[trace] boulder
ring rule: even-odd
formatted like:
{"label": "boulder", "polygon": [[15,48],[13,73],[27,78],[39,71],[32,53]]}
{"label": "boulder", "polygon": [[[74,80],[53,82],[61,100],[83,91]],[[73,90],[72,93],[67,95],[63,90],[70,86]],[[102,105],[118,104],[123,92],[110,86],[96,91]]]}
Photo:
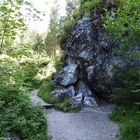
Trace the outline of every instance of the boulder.
{"label": "boulder", "polygon": [[99,106],[98,105],[95,99],[96,98],[90,97],[84,97],[84,101],[83,102],[84,106],[93,107],[95,108]]}
{"label": "boulder", "polygon": [[53,96],[55,100],[62,101],[66,98],[70,98],[75,96],[75,91],[73,86],[68,87],[70,88],[65,88],[61,87],[63,88],[56,89],[51,93]]}
{"label": "boulder", "polygon": [[82,95],[82,97],[88,97],[93,95],[92,91],[91,91],[87,85],[82,81],[79,81],[76,85],[76,86],[75,90],[77,95]]}
{"label": "boulder", "polygon": [[67,66],[66,66],[58,73],[57,74],[54,78],[54,81],[59,84],[63,86],[68,86],[75,83],[77,81],[78,69],[78,65],[76,64],[71,64]]}
{"label": "boulder", "polygon": [[76,96],[71,98],[70,102],[71,108],[76,108],[84,106],[83,105],[83,95],[81,94],[80,94],[76,95]]}
{"label": "boulder", "polygon": [[[115,53],[119,46],[119,42],[117,42],[110,40],[103,26],[102,26],[100,13],[95,8],[89,17],[84,17],[77,21],[77,23],[74,27],[69,33],[66,38],[63,42],[62,48],[64,51],[66,58],[65,63],[65,67],[57,74],[55,78],[57,83],[65,87],[72,85],[75,87],[75,96],[71,100],[71,104],[85,105],[92,106],[96,106],[96,101],[94,98],[94,92],[99,97],[106,99],[108,99],[112,96],[112,92],[114,88],[119,87],[120,84],[115,80],[115,76],[113,72],[113,64],[116,64],[121,67],[126,68],[128,64],[121,58]],[[139,52],[140,50],[138,46],[133,46],[128,50],[128,54],[137,51]],[[138,60],[132,60],[135,67],[140,67],[140,62],[138,57]]]}
{"label": "boulder", "polygon": [[98,106],[96,101],[93,96],[93,94],[89,87],[82,81],[79,81],[76,86],[75,90],[76,94],[76,96],[72,97],[70,103],[72,107],[85,105],[86,106],[92,107],[96,107]]}
{"label": "boulder", "polygon": [[[118,45],[114,42],[109,40],[106,33],[102,27],[100,23],[100,18],[96,12],[95,10],[91,18],[83,18],[78,21],[77,24],[69,34],[63,45],[63,48],[66,55],[70,58],[79,61],[79,66],[80,68],[78,73],[80,74],[79,79],[82,81],[88,80],[85,82],[100,96],[109,98],[108,97],[112,94],[112,88],[114,84],[113,78],[112,67],[112,62],[114,58],[113,59],[112,53],[115,49],[114,48]],[[83,72],[84,76],[82,77]]]}
{"label": "boulder", "polygon": [[54,99],[60,101],[60,102],[67,98],[71,99],[70,100],[70,104],[71,108],[78,108],[83,106],[83,105],[91,107],[96,107],[98,106],[95,99],[94,100],[93,94],[89,87],[87,86],[85,82],[81,81],[78,81],[76,85],[74,86],[76,87],[72,86],[67,87],[61,86],[60,87],[55,89],[51,94],[52,94]]}

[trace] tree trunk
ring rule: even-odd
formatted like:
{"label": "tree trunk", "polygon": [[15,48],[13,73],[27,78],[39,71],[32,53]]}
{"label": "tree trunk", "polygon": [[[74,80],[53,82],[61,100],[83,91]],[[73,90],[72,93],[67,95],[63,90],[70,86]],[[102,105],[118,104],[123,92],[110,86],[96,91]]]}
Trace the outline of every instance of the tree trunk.
{"label": "tree trunk", "polygon": [[[2,51],[4,42],[6,30],[7,28],[7,26],[5,25],[2,37],[1,42],[1,51]],[[1,53],[2,53],[3,52],[1,52]]]}

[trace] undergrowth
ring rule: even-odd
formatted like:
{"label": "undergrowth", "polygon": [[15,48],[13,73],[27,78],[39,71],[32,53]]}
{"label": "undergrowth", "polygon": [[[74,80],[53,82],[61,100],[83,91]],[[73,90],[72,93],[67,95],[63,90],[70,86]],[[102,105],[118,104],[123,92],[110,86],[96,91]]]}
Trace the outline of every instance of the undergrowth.
{"label": "undergrowth", "polygon": [[16,134],[20,139],[25,140],[46,140],[48,136],[47,137],[46,130],[47,126],[44,115],[43,114],[42,108],[41,108],[37,106],[33,106],[30,102],[28,97],[19,93],[15,93],[17,92],[8,89],[3,92],[0,92],[0,120],[1,124],[0,129],[0,137],[6,137],[7,134],[10,133]]}
{"label": "undergrowth", "polygon": [[45,79],[37,79],[36,76],[39,71],[41,68],[47,66],[42,65],[42,63],[46,62],[46,59],[42,60],[42,57],[40,58],[36,55],[32,53],[24,55],[25,54],[18,54],[19,52],[17,52],[13,55],[9,54],[1,54],[0,57],[0,139],[2,140],[7,139],[9,133],[17,135],[20,139],[25,140],[48,140],[47,131],[47,126],[45,118],[43,114],[43,110],[41,107],[37,106],[33,106],[30,102],[28,95],[30,95],[28,93],[33,89],[39,87],[41,84]]}
{"label": "undergrowth", "polygon": [[132,105],[119,105],[113,112],[110,117],[112,120],[119,123],[121,127],[121,132],[123,140],[140,140],[140,106]]}
{"label": "undergrowth", "polygon": [[140,24],[139,20],[140,14],[140,1],[136,0],[132,1],[133,0],[119,1],[115,1],[119,4],[115,4],[115,8],[111,7],[111,11],[106,10],[106,14],[103,18],[104,26],[108,34],[109,39],[110,39],[118,43],[118,47],[114,53],[118,58],[119,62],[113,64],[114,78],[119,84],[118,85],[116,84],[114,89],[113,90],[114,95],[112,99],[115,103],[122,104],[117,107],[112,114],[111,117],[112,120],[120,123],[121,128],[121,132],[123,140],[140,140],[140,107],[134,104],[139,104],[140,100],[140,71],[139,67],[140,61],[140,51],[139,47],[140,42],[139,38],[140,34]]}

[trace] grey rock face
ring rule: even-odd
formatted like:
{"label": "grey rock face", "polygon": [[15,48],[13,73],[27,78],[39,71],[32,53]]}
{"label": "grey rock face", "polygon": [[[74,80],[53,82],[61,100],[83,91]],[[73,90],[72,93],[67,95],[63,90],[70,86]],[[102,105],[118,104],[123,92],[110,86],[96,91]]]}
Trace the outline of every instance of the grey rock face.
{"label": "grey rock face", "polygon": [[59,101],[63,101],[64,99],[65,97],[66,99],[66,93],[67,89],[61,88],[63,89],[58,89],[54,90],[51,94],[52,94],[54,99]]}
{"label": "grey rock face", "polygon": [[[88,106],[97,107],[97,103],[94,97],[94,92],[99,96],[101,97],[108,98],[110,97],[112,93],[112,89],[115,86],[116,82],[114,82],[113,77],[112,66],[112,62],[116,62],[116,56],[112,56],[112,53],[115,49],[117,45],[115,42],[110,41],[107,36],[106,33],[101,25],[101,21],[99,16],[95,10],[91,18],[84,17],[77,22],[77,24],[69,34],[63,45],[63,50],[67,57],[66,61],[65,66],[55,77],[55,81],[60,85],[64,86],[66,88],[70,86],[71,84],[74,88],[72,89],[75,91],[75,95],[71,97],[71,105],[83,105]],[[61,92],[59,93],[63,95]]]}
{"label": "grey rock face", "polygon": [[89,88],[83,81],[79,81],[76,86],[76,91],[77,95],[82,94],[84,98],[85,97],[92,96],[92,92]]}
{"label": "grey rock face", "polygon": [[67,98],[70,98],[70,102],[71,108],[80,107],[84,106],[83,105],[91,107],[98,107],[97,103],[93,96],[93,94],[89,87],[82,81],[81,81],[77,82],[77,83],[75,87],[74,86],[66,87],[68,88],[64,87],[59,87],[59,88],[54,90],[52,93],[53,96],[55,100],[62,101]]}
{"label": "grey rock face", "polygon": [[92,66],[89,66],[86,70],[87,74],[87,78],[88,80],[92,80],[92,79],[94,75],[94,69],[95,67],[91,65]]}
{"label": "grey rock face", "polygon": [[107,97],[111,95],[112,91],[111,87],[113,87],[113,76],[111,66],[112,68],[111,60],[112,62],[112,56],[111,56],[113,49],[114,48],[116,44],[113,42],[109,41],[105,32],[101,26],[100,21],[100,19],[96,11],[94,16],[93,14],[93,18],[84,18],[80,20],[79,20],[77,24],[69,35],[64,45],[64,51],[67,56],[79,61],[80,61],[80,66],[79,64],[80,69],[79,73],[83,72],[87,73],[81,78],[80,76],[80,80],[85,80],[86,79],[88,83],[96,92],[100,94],[100,96],[104,96]]}
{"label": "grey rock face", "polygon": [[71,108],[82,107],[83,103],[82,100],[83,102],[83,96],[84,95],[80,94],[76,96],[71,98],[70,102]]}
{"label": "grey rock face", "polygon": [[59,101],[62,101],[66,98],[70,98],[75,96],[75,91],[73,86],[68,87],[70,88],[65,88],[55,89],[52,93],[52,94],[54,98],[55,99]]}
{"label": "grey rock face", "polygon": [[[73,90],[75,91],[75,95],[74,96],[70,96],[71,98],[70,102],[71,106],[83,106],[81,105],[87,106],[96,107],[98,106],[96,101],[94,97],[93,89],[95,91],[101,96],[109,97],[113,89],[109,88],[112,87],[112,75],[110,59],[110,52],[112,52],[113,42],[110,42],[107,37],[105,32],[102,28],[100,24],[100,19],[96,13],[95,14],[92,18],[84,18],[78,21],[76,26],[74,28],[70,33],[64,44],[64,48],[63,46],[64,51],[67,56],[66,63],[66,65],[54,78],[57,84],[64,86],[66,89],[67,87],[68,86],[73,85]],[[57,99],[58,98],[62,99],[69,95],[66,94],[66,90],[61,89],[63,90],[61,91],[55,91],[55,95]]]}
{"label": "grey rock face", "polygon": [[55,77],[56,82],[61,85],[63,86],[67,86],[73,84],[77,81],[78,66],[77,64],[71,64],[69,65],[64,67]]}
{"label": "grey rock face", "polygon": [[[83,18],[79,20],[77,24],[69,34],[68,37],[65,42],[63,48],[66,55],[78,61],[79,67],[80,68],[78,74],[79,72],[78,78],[82,81],[86,81],[87,85],[90,85],[95,92],[96,90],[96,94],[104,98],[110,98],[111,94],[112,94],[113,88],[114,88],[120,85],[114,80],[113,67],[112,63],[117,64],[119,67],[127,69],[127,62],[124,62],[126,61],[120,58],[122,57],[113,54],[114,51],[118,48],[119,48],[118,43],[109,40],[106,33],[101,24],[99,15],[95,11],[92,16],[92,18]],[[137,46],[133,46],[128,49],[128,54],[136,51],[140,51],[140,50]],[[132,60],[133,65],[136,67],[140,67],[140,61],[135,59],[136,60]]]}
{"label": "grey rock face", "polygon": [[77,95],[72,98],[70,103],[72,107],[77,106],[86,105],[84,106],[94,107],[98,107],[98,105],[96,101],[93,96],[93,94],[91,90],[89,88],[83,81],[79,81],[76,86],[75,90],[76,94]]}
{"label": "grey rock face", "polygon": [[75,95],[75,93],[74,86],[70,86],[67,90],[67,93],[69,97],[74,97]]}
{"label": "grey rock face", "polygon": [[93,97],[84,97],[84,103],[82,103],[86,106],[90,107],[94,107],[94,108],[98,107],[98,105],[96,101]]}
{"label": "grey rock face", "polygon": [[[112,63],[117,65],[122,68],[127,68],[127,63],[120,57],[122,56],[117,56],[114,52],[119,47],[119,43],[109,40],[109,39],[104,28],[101,24],[101,19],[99,13],[95,9],[93,13],[92,11],[92,16],[88,17],[84,17],[78,21],[74,28],[71,30],[66,39],[63,43],[63,49],[66,56],[66,66],[57,74],[56,79],[57,83],[66,87],[70,85],[74,85],[75,95],[71,100],[71,105],[81,105],[97,107],[97,104],[93,93],[96,93],[97,96],[102,97],[107,99],[111,97],[113,88],[119,87],[119,83],[115,80],[113,71],[113,67]],[[136,51],[140,50],[138,46],[133,45],[128,48],[128,54],[131,54]],[[132,60],[135,66],[140,67],[140,62],[138,57],[138,60]]]}

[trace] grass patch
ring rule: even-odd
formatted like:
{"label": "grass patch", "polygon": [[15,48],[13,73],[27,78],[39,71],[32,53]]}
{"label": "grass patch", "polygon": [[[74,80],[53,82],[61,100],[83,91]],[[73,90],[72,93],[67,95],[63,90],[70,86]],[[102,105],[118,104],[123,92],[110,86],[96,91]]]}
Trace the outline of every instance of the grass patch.
{"label": "grass patch", "polygon": [[140,106],[128,105],[119,105],[113,112],[110,117],[111,119],[112,120],[119,123],[121,127],[121,132],[123,140],[140,140]]}

